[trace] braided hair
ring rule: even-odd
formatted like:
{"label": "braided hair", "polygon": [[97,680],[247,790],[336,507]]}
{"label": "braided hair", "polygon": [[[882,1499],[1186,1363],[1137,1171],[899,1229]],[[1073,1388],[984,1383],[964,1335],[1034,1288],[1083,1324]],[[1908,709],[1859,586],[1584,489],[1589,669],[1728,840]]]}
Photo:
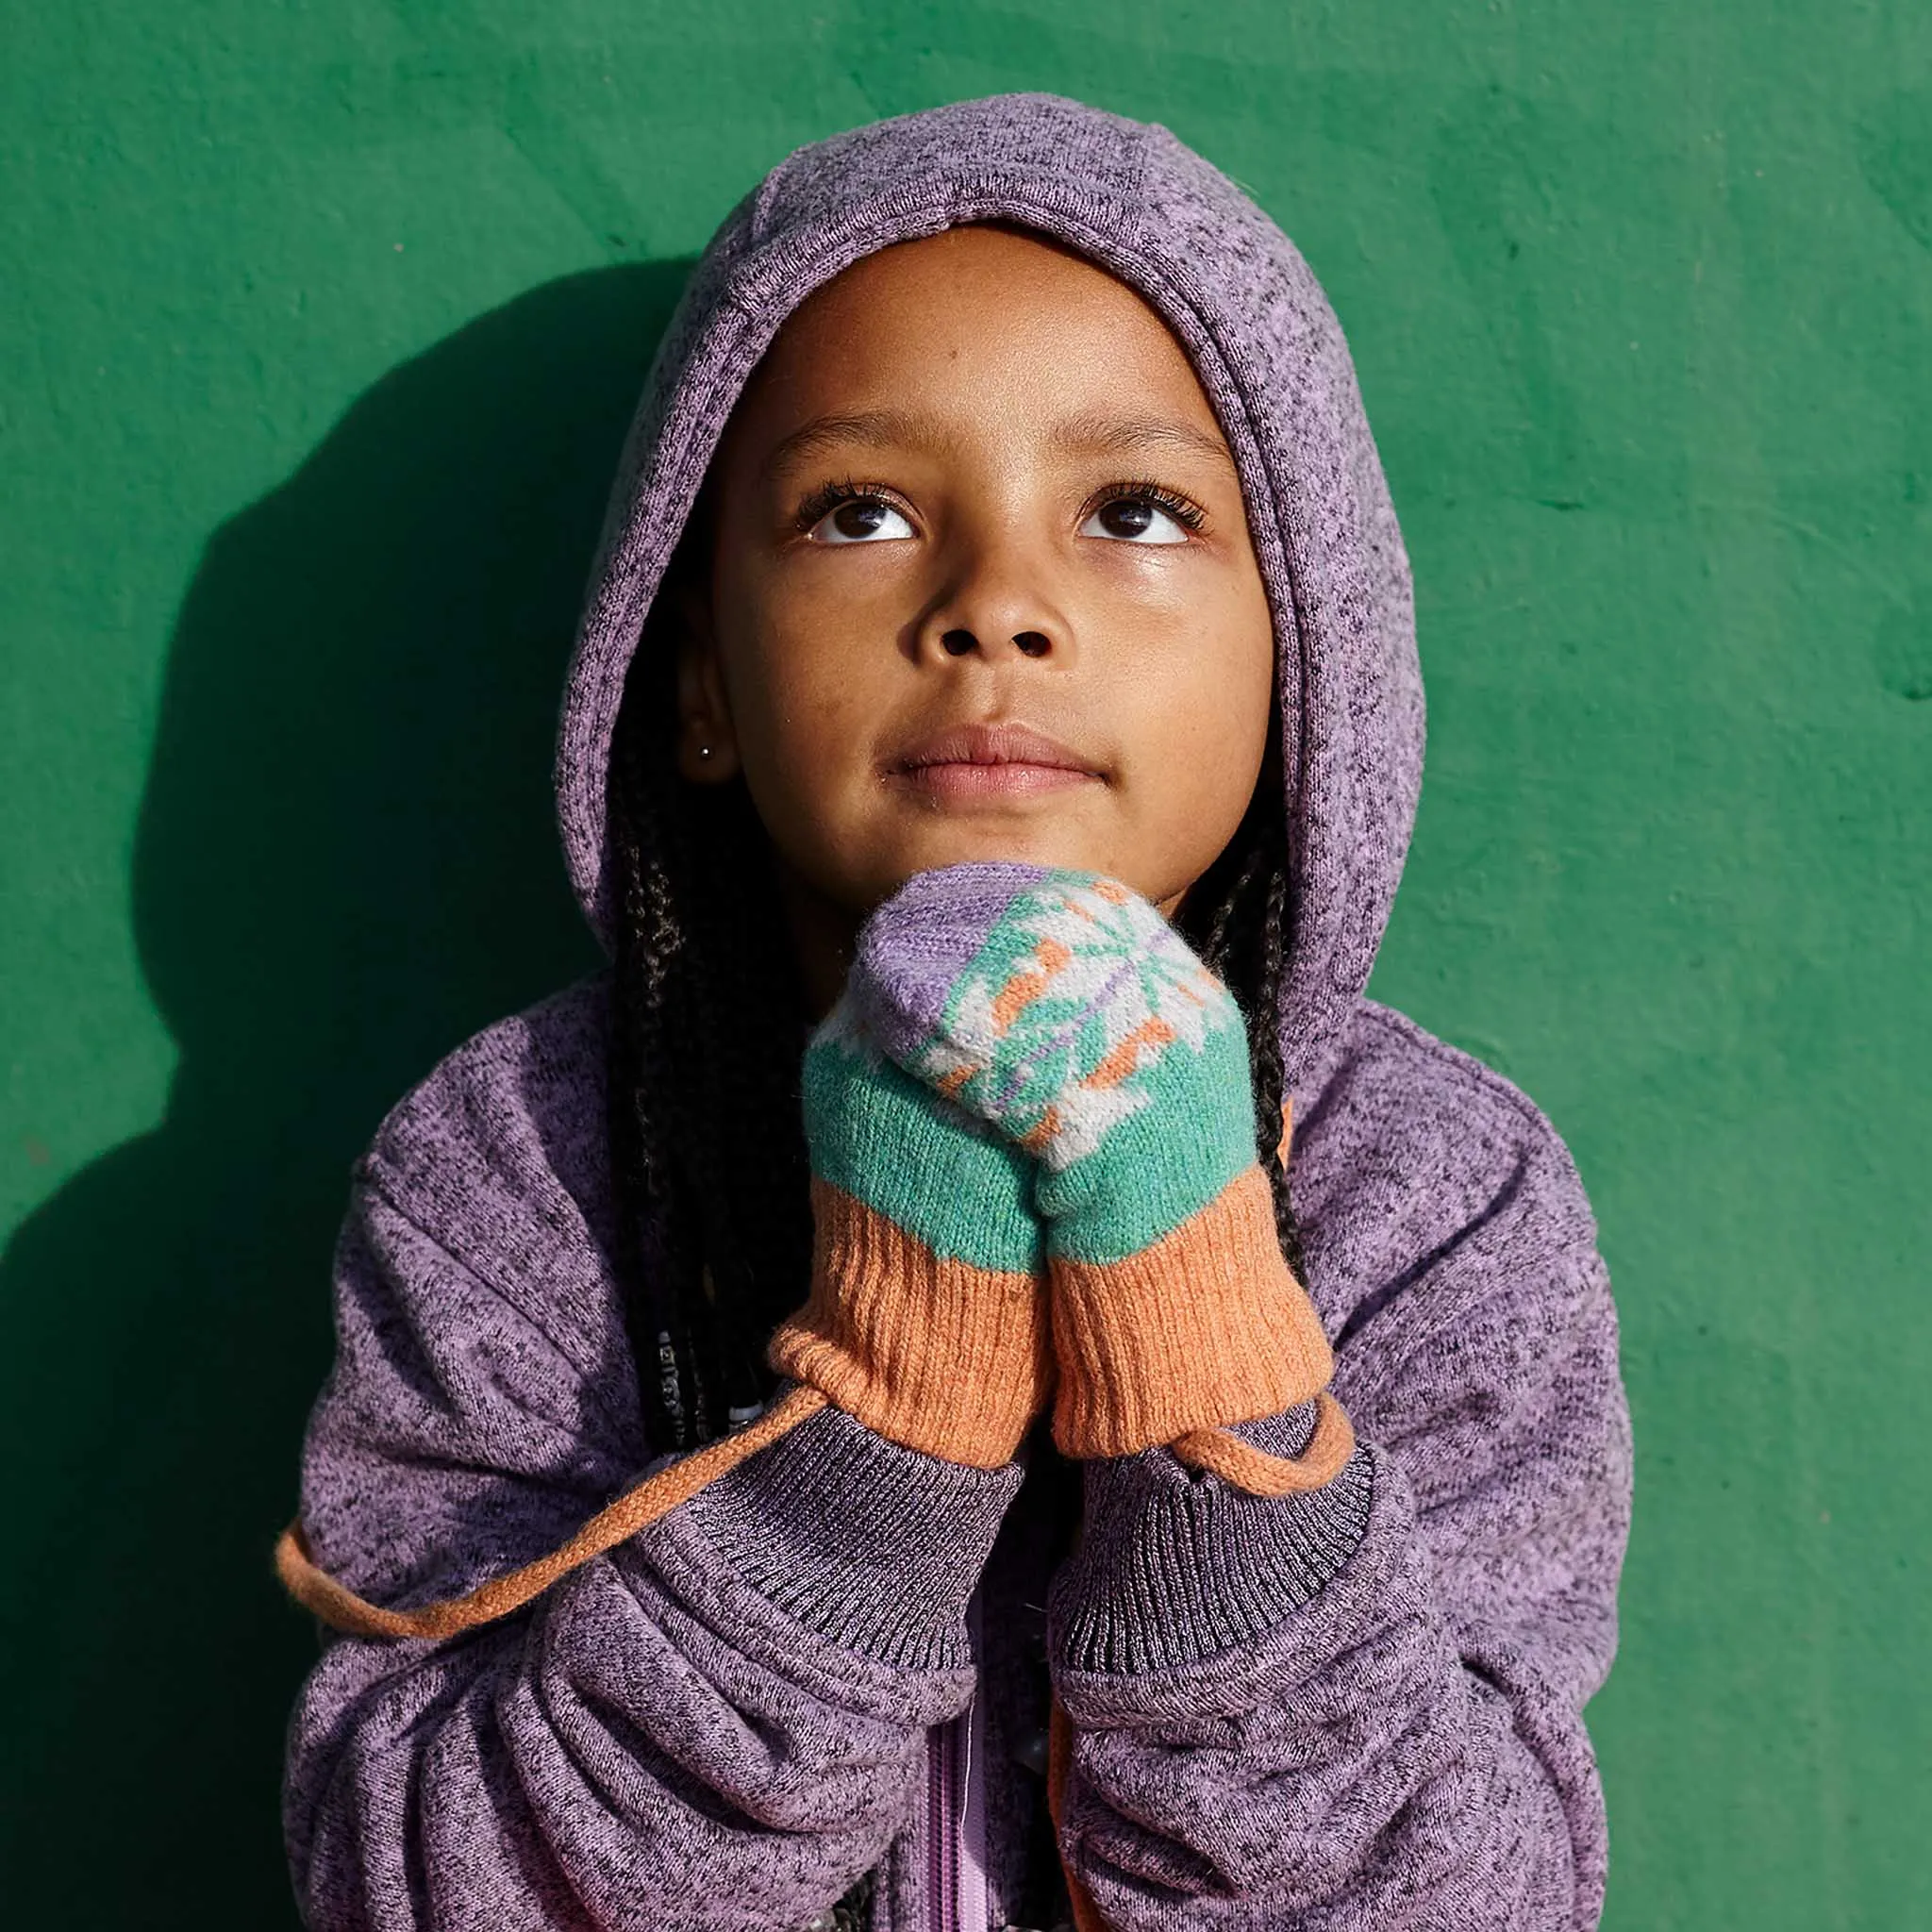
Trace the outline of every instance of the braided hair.
{"label": "braided hair", "polygon": [[[808,1018],[790,949],[771,940],[776,882],[770,842],[743,784],[694,785],[677,774],[676,641],[667,633],[697,555],[709,549],[702,505],[674,560],[628,674],[613,737],[608,807],[619,905],[609,1073],[609,1128],[622,1231],[626,1327],[639,1371],[651,1453],[688,1450],[721,1435],[770,1398],[776,1382],[762,1355],[772,1329],[803,1300],[809,1276],[812,1231],[800,1095],[801,1036]],[[1282,1124],[1284,1073],[1275,1013],[1291,938],[1287,845],[1275,732],[1266,766],[1237,834],[1188,895],[1175,925],[1226,984],[1249,1022],[1258,1159],[1272,1181],[1277,1239],[1298,1276],[1304,1264],[1285,1172],[1274,1157]]]}

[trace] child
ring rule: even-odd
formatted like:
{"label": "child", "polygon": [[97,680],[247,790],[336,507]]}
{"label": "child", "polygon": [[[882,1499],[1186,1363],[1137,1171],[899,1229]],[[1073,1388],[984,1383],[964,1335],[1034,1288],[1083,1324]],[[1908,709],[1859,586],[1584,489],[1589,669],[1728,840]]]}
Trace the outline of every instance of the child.
{"label": "child", "polygon": [[611,512],[562,717],[558,791],[572,877],[615,968],[462,1046],[389,1117],[359,1168],[336,1264],[339,1358],[312,1419],[284,1578],[339,1631],[307,1682],[289,1734],[286,1829],[302,1909],[317,1928],[1230,1928],[1595,1925],[1605,1883],[1606,1822],[1582,1709],[1609,1667],[1631,1461],[1611,1300],[1575,1171],[1548,1123],[1498,1076],[1361,996],[1404,857],[1419,783],[1423,721],[1406,559],[1340,331],[1306,267],[1267,218],[1173,136],[1047,96],[1001,96],[874,125],[794,154],[731,215],[700,265],[652,372]]}

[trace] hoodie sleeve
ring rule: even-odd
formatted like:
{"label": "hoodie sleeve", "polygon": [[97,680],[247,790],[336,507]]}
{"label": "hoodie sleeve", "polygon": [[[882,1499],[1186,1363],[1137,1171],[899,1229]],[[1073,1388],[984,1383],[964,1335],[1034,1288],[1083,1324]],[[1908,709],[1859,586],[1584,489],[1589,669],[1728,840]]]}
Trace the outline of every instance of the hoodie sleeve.
{"label": "hoodie sleeve", "polygon": [[[734,1928],[804,1923],[876,1863],[911,1807],[927,1726],[964,1708],[973,1686],[963,1612],[1020,1472],[971,1470],[908,1451],[825,1409],[511,1619],[440,1642],[335,1638],[308,1678],[289,1729],[284,1824],[304,1919],[320,1932],[416,1932],[416,1928]],[[447,1596],[553,1547],[631,1477],[610,1369],[587,1358],[587,1329],[531,1319],[543,1295],[505,1296],[429,1237],[363,1176],[336,1257],[337,1362],[310,1424],[304,1465],[304,1516],[318,1561],[362,1594],[404,1606]]]}
{"label": "hoodie sleeve", "polygon": [[[1474,1924],[1538,1932],[1595,1926],[1602,1909],[1607,1825],[1582,1707],[1607,1674],[1615,1643],[1615,1590],[1627,1526],[1630,1445],[1608,1284],[1566,1154],[1524,1155],[1451,1232],[1403,1266],[1388,1254],[1341,1330],[1336,1380],[1360,1444],[1341,1476],[1314,1495],[1264,1501],[1184,1468],[1165,1449],[1089,1466],[1086,1528],[1053,1589],[1053,1670],[1074,1733],[1062,1841],[1110,1932],[1139,1928],[1348,1932]],[[1292,1451],[1299,1419],[1293,1413],[1248,1429],[1267,1446]],[[1398,1217],[1400,1186],[1351,1232]]]}

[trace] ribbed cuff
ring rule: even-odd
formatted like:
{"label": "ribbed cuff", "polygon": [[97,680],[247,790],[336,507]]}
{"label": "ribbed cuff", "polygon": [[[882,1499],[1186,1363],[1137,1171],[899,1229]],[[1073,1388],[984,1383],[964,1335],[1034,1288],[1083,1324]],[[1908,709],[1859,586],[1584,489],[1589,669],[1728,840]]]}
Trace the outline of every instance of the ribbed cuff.
{"label": "ribbed cuff", "polygon": [[768,1363],[777,1374],[817,1388],[838,1406],[895,1443],[984,1470],[1007,1465],[1051,1391],[1054,1366],[1046,1296],[1033,1274],[993,1272],[935,1252],[887,1216],[814,1176],[810,1187],[815,1224],[813,1272],[808,1302],[776,1328],[767,1347]]}
{"label": "ribbed cuff", "polygon": [[[1058,1668],[1129,1675],[1184,1667],[1255,1641],[1322,1591],[1358,1545],[1368,1524],[1372,1496],[1371,1460],[1359,1448],[1330,1483],[1309,1493],[1272,1499],[1251,1496],[1211,1476],[1188,1470],[1165,1448],[1088,1462],[1085,1469],[1085,1524],[1079,1546],[1054,1583],[1049,1602],[1050,1644]],[[1237,1425],[1234,1432],[1274,1455],[1297,1456],[1307,1447],[1315,1423],[1315,1404],[1307,1401],[1275,1417]]]}
{"label": "ribbed cuff", "polygon": [[965,1467],[888,1441],[839,1408],[827,1407],[698,1492],[684,1507],[736,1575],[802,1625],[828,1641],[896,1668],[952,1669],[970,1661],[963,1611],[1024,1472],[1015,1462],[991,1471]]}
{"label": "ribbed cuff", "polygon": [[1054,1413],[1054,1441],[1062,1454],[1076,1459],[1121,1457],[1172,1441],[1187,1432],[1280,1412],[1314,1395],[1330,1378],[1334,1359],[1319,1316],[1282,1257],[1274,1225],[1273,1194],[1263,1171],[1253,1161],[1210,1202],[1148,1247],[1109,1262],[1081,1262],[1056,1252],[1051,1262],[1052,1326],[1059,1374]]}

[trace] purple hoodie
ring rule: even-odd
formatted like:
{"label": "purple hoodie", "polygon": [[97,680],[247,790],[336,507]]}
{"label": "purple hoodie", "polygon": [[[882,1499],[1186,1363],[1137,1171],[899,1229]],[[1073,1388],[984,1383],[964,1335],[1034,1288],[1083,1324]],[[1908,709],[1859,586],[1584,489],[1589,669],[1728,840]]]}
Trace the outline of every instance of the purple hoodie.
{"label": "purple hoodie", "polygon": [[[1423,711],[1407,562],[1341,331],[1305,263],[1244,194],[1165,131],[1034,94],[965,103],[859,129],[792,155],[730,215],[699,265],[649,377],[608,518],[562,717],[557,780],[567,860],[589,918],[608,939],[612,913],[604,782],[625,665],[727,414],[774,331],[808,293],[865,253],[963,222],[998,218],[1059,237],[1140,291],[1189,351],[1235,451],[1277,636],[1295,921],[1278,1022],[1295,1106],[1293,1178],[1310,1279],[1361,1449],[1324,1491],[1264,1501],[1186,1469],[1167,1451],[1070,1466],[1038,1429],[1007,1469],[971,1470],[904,1449],[828,1408],[512,1618],[442,1642],[335,1639],[306,1683],[290,1728],[284,1810],[294,1882],[308,1924],[348,1928],[799,1928],[873,1871],[877,1932],[972,1932],[1047,1924],[1066,1908],[1041,1769],[1050,1687],[1074,1727],[1059,1848],[1117,1932],[1594,1926],[1602,1909],[1607,1828],[1583,1708],[1610,1666],[1631,1451],[1609,1289],[1574,1166],[1546,1119],[1505,1080],[1362,995],[1401,869],[1420,783]],[[646,1444],[620,1303],[604,1092],[609,980],[599,976],[477,1036],[394,1108],[358,1168],[334,1268],[339,1355],[307,1438],[301,1507],[317,1561],[362,1594],[403,1607],[451,1594],[547,1552],[641,1473]],[[1243,1427],[1291,1451],[1294,1416]]]}

